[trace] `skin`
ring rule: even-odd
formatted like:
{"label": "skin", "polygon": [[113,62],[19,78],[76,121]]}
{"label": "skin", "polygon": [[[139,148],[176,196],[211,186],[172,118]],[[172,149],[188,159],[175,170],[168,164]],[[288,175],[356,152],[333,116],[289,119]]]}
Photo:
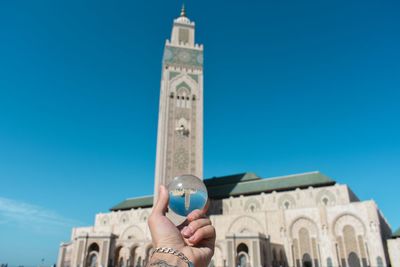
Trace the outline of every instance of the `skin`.
{"label": "skin", "polygon": [[[169,194],[164,186],[160,186],[157,203],[153,208],[152,213],[149,217],[148,222],[152,238],[154,248],[163,247],[172,248],[181,252],[197,267],[207,267],[210,262],[214,252],[216,234],[215,229],[211,224],[211,221],[206,216],[207,207],[202,210],[195,210],[188,215],[186,224],[182,227],[178,228],[165,216],[168,209]],[[149,266],[188,266],[176,256],[159,253],[155,253],[149,262]]]}

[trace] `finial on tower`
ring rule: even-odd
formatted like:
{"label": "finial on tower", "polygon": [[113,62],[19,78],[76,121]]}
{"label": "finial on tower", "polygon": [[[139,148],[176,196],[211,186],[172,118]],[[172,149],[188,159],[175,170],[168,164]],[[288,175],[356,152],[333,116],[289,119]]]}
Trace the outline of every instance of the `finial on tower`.
{"label": "finial on tower", "polygon": [[182,17],[186,17],[186,12],[184,2],[182,5],[181,12],[180,16]]}
{"label": "finial on tower", "polygon": [[180,16],[176,19],[173,21],[183,24],[189,24],[187,25],[191,24],[191,22],[189,18],[187,17],[185,5],[183,2],[182,6]]}

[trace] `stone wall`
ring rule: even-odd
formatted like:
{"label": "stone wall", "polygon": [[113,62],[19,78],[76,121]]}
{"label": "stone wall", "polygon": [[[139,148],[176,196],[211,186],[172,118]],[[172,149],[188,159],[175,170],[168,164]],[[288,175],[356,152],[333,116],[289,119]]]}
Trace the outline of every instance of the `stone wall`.
{"label": "stone wall", "polygon": [[390,257],[391,265],[393,267],[400,267],[400,238],[393,238],[395,239],[390,239],[387,241],[388,245],[388,249]]}

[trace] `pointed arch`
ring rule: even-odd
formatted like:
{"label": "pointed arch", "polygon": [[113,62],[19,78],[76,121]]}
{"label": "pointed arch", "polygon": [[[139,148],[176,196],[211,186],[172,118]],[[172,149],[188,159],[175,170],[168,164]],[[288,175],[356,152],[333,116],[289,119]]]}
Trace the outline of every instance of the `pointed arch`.
{"label": "pointed arch", "polygon": [[178,88],[182,87],[186,88],[191,91],[198,87],[196,81],[186,74],[182,74],[177,76],[170,81],[170,91],[174,90],[174,91]]}
{"label": "pointed arch", "polygon": [[360,218],[353,214],[349,213],[343,213],[337,217],[333,222],[333,232],[335,236],[338,243],[339,249],[338,253],[342,263],[346,263],[352,267],[357,267],[366,266],[367,259],[366,258],[366,249],[364,240],[366,232],[366,227],[363,222]]}
{"label": "pointed arch", "polygon": [[333,220],[332,224],[332,228],[336,236],[341,235],[342,232],[343,234],[343,230],[344,226],[348,225],[352,225],[356,230],[356,234],[358,235],[365,236],[366,232],[366,227],[362,220],[356,215],[351,213],[343,213],[338,216]]}
{"label": "pointed arch", "polygon": [[135,225],[132,225],[128,227],[121,233],[120,238],[120,240],[141,240],[145,239],[145,235],[143,231],[139,227]]}
{"label": "pointed arch", "polygon": [[310,218],[304,216],[300,216],[302,217],[299,217],[294,220],[293,221],[290,226],[290,233],[289,233],[292,238],[298,237],[298,234],[301,228],[305,228],[309,230],[310,232],[310,236],[313,237],[318,238],[319,236],[318,228],[316,223]]}
{"label": "pointed arch", "polygon": [[228,229],[228,233],[233,233],[231,234],[237,233],[241,233],[245,231],[247,232],[258,233],[263,233],[263,227],[261,223],[255,218],[250,216],[245,215],[239,217],[231,223],[231,224]]}
{"label": "pointed arch", "polygon": [[250,212],[259,211],[261,209],[261,205],[259,201],[255,198],[250,198],[245,202],[244,209],[245,211]]}
{"label": "pointed arch", "polygon": [[290,227],[290,236],[293,241],[293,256],[296,261],[300,266],[308,267],[315,267],[319,266],[319,256],[317,250],[317,246],[319,238],[319,234],[317,224],[311,219],[303,216],[299,217],[293,221]]}
{"label": "pointed arch", "polygon": [[197,81],[192,77],[188,74],[183,73],[176,75],[170,80],[171,85],[175,86],[173,87],[175,88],[178,83],[179,85],[179,81],[184,82],[186,82],[189,87],[191,88],[195,88],[197,87],[192,87],[197,85]]}

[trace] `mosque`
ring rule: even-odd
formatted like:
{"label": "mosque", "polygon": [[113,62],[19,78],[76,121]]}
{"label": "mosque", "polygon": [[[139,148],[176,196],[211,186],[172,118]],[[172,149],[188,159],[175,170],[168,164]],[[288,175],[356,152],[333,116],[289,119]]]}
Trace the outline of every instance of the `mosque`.
{"label": "mosque", "polygon": [[[400,267],[400,231],[393,235],[389,225],[373,200],[361,201],[346,184],[341,184],[319,172],[312,172],[267,178],[249,172],[219,177],[214,177],[204,180],[208,189],[210,201],[209,215],[217,233],[215,253],[210,266],[219,267]],[[179,17],[174,20],[170,40],[166,40],[163,58],[160,94],[154,193],[160,184],[168,184],[173,177],[183,174],[191,174],[203,178],[203,45],[195,43],[195,23],[188,18],[183,7]],[[147,220],[152,208],[154,195],[129,198],[111,208],[110,212],[97,214],[93,226],[73,228],[70,242],[61,243],[57,267],[105,267],[112,266],[136,267],[145,266],[152,249]]]}

